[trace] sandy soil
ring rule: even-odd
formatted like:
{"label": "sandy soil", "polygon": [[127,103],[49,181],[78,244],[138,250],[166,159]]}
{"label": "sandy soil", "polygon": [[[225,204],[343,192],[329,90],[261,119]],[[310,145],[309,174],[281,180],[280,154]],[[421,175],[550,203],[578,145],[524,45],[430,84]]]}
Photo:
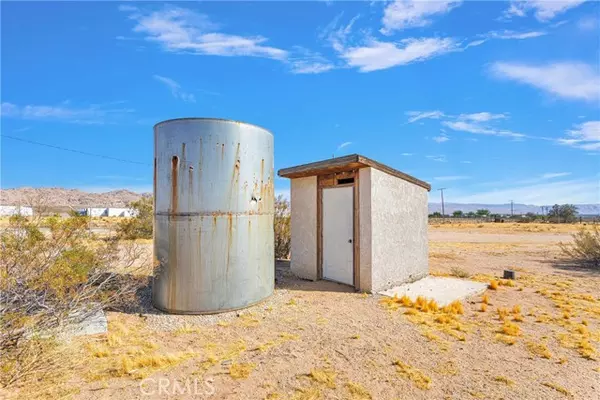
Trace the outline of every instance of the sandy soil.
{"label": "sandy soil", "polygon": [[[215,399],[475,399],[597,399],[600,394],[600,272],[565,265],[561,262],[557,242],[569,240],[569,235],[548,232],[490,233],[452,231],[446,227],[430,229],[430,267],[433,274],[469,273],[476,280],[490,282],[507,268],[517,269],[518,278],[514,287],[501,285],[495,290],[487,290],[487,311],[481,312],[481,296],[463,301],[464,315],[415,311],[405,315],[407,308],[381,303],[382,297],[357,293],[345,286],[329,282],[309,282],[296,279],[285,262],[277,263],[277,294],[264,303],[241,312],[209,317],[160,315],[148,309],[139,314],[109,313],[109,337],[83,339],[78,355],[81,365],[75,369],[65,386],[76,399],[206,398]],[[517,328],[516,336],[500,334],[504,323]],[[506,309],[506,322],[501,321],[497,309]]]}

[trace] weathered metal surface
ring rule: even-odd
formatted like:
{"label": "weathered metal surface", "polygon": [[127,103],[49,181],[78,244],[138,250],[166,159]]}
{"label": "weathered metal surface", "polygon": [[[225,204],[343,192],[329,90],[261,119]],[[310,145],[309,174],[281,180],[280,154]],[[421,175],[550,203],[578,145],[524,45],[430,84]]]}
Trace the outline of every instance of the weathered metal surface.
{"label": "weathered metal surface", "polygon": [[273,224],[274,204],[273,135],[258,126],[233,121],[213,119],[179,119],[162,122],[154,126],[155,144],[155,175],[154,179],[155,217],[154,252],[159,265],[153,286],[153,303],[157,308],[174,313],[213,313],[246,307],[271,295],[274,288],[274,239]]}

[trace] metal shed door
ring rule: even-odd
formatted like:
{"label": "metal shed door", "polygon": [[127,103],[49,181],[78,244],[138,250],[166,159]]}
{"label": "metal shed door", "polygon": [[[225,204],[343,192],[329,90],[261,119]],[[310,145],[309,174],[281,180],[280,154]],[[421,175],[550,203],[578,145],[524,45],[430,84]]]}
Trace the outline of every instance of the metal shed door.
{"label": "metal shed door", "polygon": [[322,203],[323,262],[323,278],[326,279],[350,285],[353,285],[353,187],[347,186],[347,187],[327,188],[323,188]]}

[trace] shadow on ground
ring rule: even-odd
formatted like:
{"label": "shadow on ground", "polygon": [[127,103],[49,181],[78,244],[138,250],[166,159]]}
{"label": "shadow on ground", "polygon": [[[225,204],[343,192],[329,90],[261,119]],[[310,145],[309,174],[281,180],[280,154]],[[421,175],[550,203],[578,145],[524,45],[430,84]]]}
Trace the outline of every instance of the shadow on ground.
{"label": "shadow on ground", "polygon": [[323,280],[313,281],[301,279],[297,277],[291,272],[289,260],[276,260],[275,265],[275,289],[281,289],[307,291],[334,292],[355,292],[354,287],[347,285],[335,282]]}
{"label": "shadow on ground", "polygon": [[541,263],[550,265],[554,268],[560,271],[578,275],[579,276],[587,276],[600,277],[600,266],[585,262],[567,259],[543,259],[541,260],[537,260]]}
{"label": "shadow on ground", "polygon": [[[350,286],[334,282],[322,280],[316,281],[305,280],[297,277],[290,271],[290,260],[277,260],[275,263],[275,290],[306,291],[331,292],[343,292],[354,293],[355,289]],[[152,304],[152,278],[148,276],[143,278],[135,277],[139,282],[139,286],[135,294],[135,301],[125,304],[117,310],[129,314],[167,314],[155,308]],[[135,279],[131,276],[124,276],[123,279]]]}

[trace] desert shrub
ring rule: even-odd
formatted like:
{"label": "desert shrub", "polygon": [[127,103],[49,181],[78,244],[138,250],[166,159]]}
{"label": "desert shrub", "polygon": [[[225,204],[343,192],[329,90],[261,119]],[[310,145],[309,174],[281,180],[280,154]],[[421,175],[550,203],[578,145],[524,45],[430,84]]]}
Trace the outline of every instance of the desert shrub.
{"label": "desert shrub", "polygon": [[591,230],[586,230],[585,228],[581,228],[577,233],[572,234],[573,239],[573,243],[560,243],[561,249],[566,256],[572,259],[594,265],[596,267],[600,267],[600,230],[596,224]]}
{"label": "desert shrub", "polygon": [[55,373],[65,365],[57,348],[64,329],[107,307],[115,307],[130,302],[142,279],[135,276],[144,250],[133,242],[123,242],[116,238],[99,241],[88,229],[89,218],[84,216],[73,216],[63,219],[55,217],[46,219],[50,233],[44,234],[40,229],[39,222],[19,216],[15,216],[10,219],[8,227],[0,235],[0,366],[0,387],[8,387],[32,380],[39,380]]}
{"label": "desert shrub", "polygon": [[291,225],[290,202],[281,195],[275,199],[274,208],[275,208],[274,215],[274,231],[275,241],[274,248],[275,258],[280,259],[286,259],[290,257],[291,241]]}
{"label": "desert shrub", "polygon": [[139,200],[130,203],[129,206],[134,212],[134,216],[130,218],[127,218],[119,222],[117,229],[119,236],[124,239],[151,239],[153,235],[153,199],[150,197],[144,197]]}

